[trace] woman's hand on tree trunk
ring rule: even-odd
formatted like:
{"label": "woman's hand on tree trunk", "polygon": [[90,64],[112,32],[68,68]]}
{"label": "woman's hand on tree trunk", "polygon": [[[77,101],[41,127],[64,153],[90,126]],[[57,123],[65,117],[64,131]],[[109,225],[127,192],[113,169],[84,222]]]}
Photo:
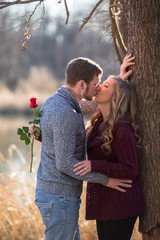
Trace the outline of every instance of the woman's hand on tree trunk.
{"label": "woman's hand on tree trunk", "polygon": [[120,73],[119,77],[124,80],[128,80],[128,78],[133,72],[133,70],[131,70],[127,71],[127,67],[131,66],[135,64],[136,63],[132,61],[136,58],[134,56],[133,58],[131,54],[127,54],[124,59],[123,62],[120,67]]}

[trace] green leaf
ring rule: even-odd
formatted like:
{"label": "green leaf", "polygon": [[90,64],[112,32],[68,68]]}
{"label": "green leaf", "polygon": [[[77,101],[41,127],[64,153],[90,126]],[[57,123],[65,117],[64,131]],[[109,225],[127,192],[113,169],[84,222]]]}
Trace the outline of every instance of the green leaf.
{"label": "green leaf", "polygon": [[20,128],[17,129],[17,134],[20,135],[23,133],[23,130]]}
{"label": "green leaf", "polygon": [[38,112],[37,117],[41,117],[43,112],[43,110],[42,110]]}
{"label": "green leaf", "polygon": [[22,133],[20,137],[20,140],[25,140],[27,136],[26,133]]}
{"label": "green leaf", "polygon": [[39,124],[40,120],[36,119],[35,121],[30,121],[29,124]]}
{"label": "green leaf", "polygon": [[29,121],[28,124],[30,124],[30,125],[34,123],[34,121]]}
{"label": "green leaf", "polygon": [[34,124],[39,124],[40,122],[39,118],[38,120],[37,118],[34,122],[36,123]]}
{"label": "green leaf", "polygon": [[26,126],[22,127],[22,129],[25,131],[23,132],[29,133],[29,127],[24,127]]}
{"label": "green leaf", "polygon": [[31,134],[29,133],[28,132],[28,137],[31,138]]}
{"label": "green leaf", "polygon": [[30,139],[27,137],[25,140],[25,144],[28,145],[30,144]]}

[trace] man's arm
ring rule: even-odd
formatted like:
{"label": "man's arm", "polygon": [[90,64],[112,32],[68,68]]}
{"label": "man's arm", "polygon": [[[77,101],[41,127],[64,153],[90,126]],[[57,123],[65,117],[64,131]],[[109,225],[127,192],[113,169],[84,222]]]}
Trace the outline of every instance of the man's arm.
{"label": "man's arm", "polygon": [[[60,127],[61,123],[64,129],[67,125],[64,128],[63,123],[63,119],[61,117],[57,118],[60,132],[59,130],[55,131],[54,137],[56,145],[56,157],[57,155],[56,162],[57,168],[62,172],[75,178],[81,180],[92,182],[96,182],[101,183],[106,186],[110,188],[115,189],[122,192],[126,192],[127,191],[123,188],[130,188],[131,186],[132,181],[130,180],[119,179],[113,178],[108,178],[102,174],[98,173],[88,173],[87,176],[83,177],[76,175],[76,174],[73,170],[75,164],[80,162],[74,157],[74,153],[73,150],[75,147],[76,138],[75,137],[75,129],[73,130],[71,125],[70,130],[72,138],[72,142],[69,141],[71,140],[66,138],[68,137],[63,138],[63,134],[64,130]],[[34,138],[34,134],[33,125],[31,125],[30,130],[30,132]],[[72,143],[73,141],[74,147],[72,147],[71,152],[69,149]],[[56,140],[58,136],[59,142],[58,144]],[[69,123],[71,123],[71,121],[69,118]],[[41,141],[41,138],[37,140]],[[68,145],[70,146],[68,148],[67,144]],[[59,159],[59,155],[61,155],[60,157]],[[67,136],[70,136],[70,132],[69,135]],[[58,120],[62,119],[61,120],[61,121]],[[67,161],[64,160],[67,159]],[[68,153],[67,155],[65,154]]]}
{"label": "man's arm", "polygon": [[[56,166],[59,171],[79,180],[83,180],[91,182],[100,183],[104,185],[106,185],[107,184],[109,179],[106,175],[98,173],[90,173],[85,176],[79,176],[73,171],[74,167],[75,164],[79,162],[79,160],[75,157],[75,153],[77,141],[77,133],[78,127],[76,115],[77,113],[73,112],[69,112],[66,110],[57,115],[54,120],[53,130],[54,144],[55,156],[56,162]],[[84,144],[83,142],[81,143],[77,143],[80,144]]]}
{"label": "man's arm", "polygon": [[77,132],[77,126],[73,126],[71,118],[72,119],[74,119],[74,117],[70,115],[67,113],[68,114],[63,114],[63,117],[57,117],[57,121],[55,123],[56,129],[54,129],[54,145],[55,149],[56,165],[58,170],[70,176],[79,180],[82,180],[95,183],[100,183],[106,186],[117,190],[122,192],[126,192],[127,191],[123,188],[130,188],[131,186],[132,181],[130,180],[126,180],[110,178],[110,180],[106,175],[99,173],[89,173],[84,176],[79,176],[73,171],[74,167],[75,164],[79,162],[75,157],[76,136]]}

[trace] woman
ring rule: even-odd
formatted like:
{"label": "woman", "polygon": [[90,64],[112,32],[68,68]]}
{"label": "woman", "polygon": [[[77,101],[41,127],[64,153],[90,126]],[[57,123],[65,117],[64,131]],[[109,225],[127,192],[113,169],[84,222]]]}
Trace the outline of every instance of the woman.
{"label": "woman", "polygon": [[89,183],[87,185],[86,208],[86,219],[91,220],[96,219],[98,236],[100,240],[129,240],[131,237],[134,225],[138,215],[144,213],[144,203],[141,190],[137,176],[138,172],[138,161],[136,145],[140,142],[136,132],[137,126],[135,125],[136,103],[136,96],[134,88],[128,83],[114,76],[110,76],[100,87],[100,90],[95,97],[94,100],[99,106],[92,118],[88,130],[88,139],[87,146],[88,160],[79,163],[75,165],[77,174],[83,175],[91,171],[105,174],[109,177],[118,178],[131,179],[133,180],[132,187],[124,193],[105,187],[99,184]]}

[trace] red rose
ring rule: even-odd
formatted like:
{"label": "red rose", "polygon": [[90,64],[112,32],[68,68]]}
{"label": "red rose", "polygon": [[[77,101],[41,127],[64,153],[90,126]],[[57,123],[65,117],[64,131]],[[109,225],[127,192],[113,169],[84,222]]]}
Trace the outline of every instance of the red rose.
{"label": "red rose", "polygon": [[39,105],[36,103],[37,98],[31,98],[30,101],[30,106],[31,108],[35,108]]}

